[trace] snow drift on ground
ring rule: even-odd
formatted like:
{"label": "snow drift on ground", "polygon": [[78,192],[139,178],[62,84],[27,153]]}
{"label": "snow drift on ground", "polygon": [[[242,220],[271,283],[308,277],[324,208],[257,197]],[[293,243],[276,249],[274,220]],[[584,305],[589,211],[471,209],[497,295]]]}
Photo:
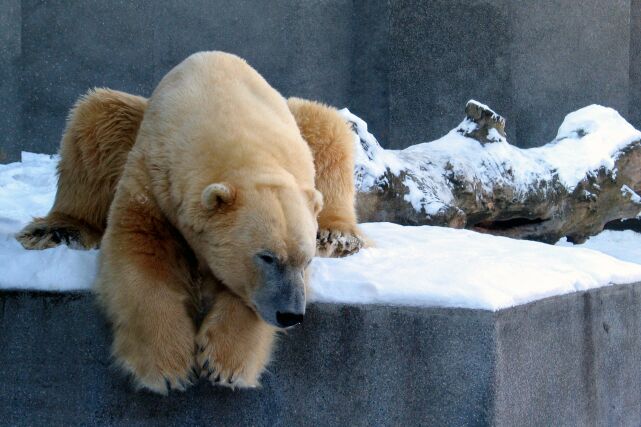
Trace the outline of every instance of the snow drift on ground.
{"label": "snow drift on ground", "polygon": [[[563,247],[480,234],[471,231],[434,227],[405,227],[388,223],[362,224],[364,231],[377,245],[348,258],[338,259],[315,259],[313,263],[312,300],[324,302],[400,304],[408,305],[462,307],[495,310],[550,296],[617,283],[641,281],[641,265],[622,261],[594,250],[572,247]],[[98,251],[71,250],[65,246],[41,251],[26,251],[12,237],[34,215],[45,215],[53,202],[56,182],[55,174],[56,156],[23,153],[22,162],[0,165],[0,289],[72,290],[90,288],[96,273]],[[641,239],[635,233],[608,231],[588,241],[587,245],[641,264]]]}
{"label": "snow drift on ground", "polygon": [[[415,145],[403,150],[386,150],[381,147],[374,136],[369,133],[365,122],[345,109],[340,112],[346,120],[353,123],[356,133],[356,183],[359,190],[366,192],[382,181],[386,172],[399,176],[405,171],[410,171],[403,180],[407,190],[405,198],[417,212],[424,211],[428,217],[434,216],[454,205],[451,174],[455,174],[460,182],[475,182],[486,192],[491,193],[494,188],[507,187],[516,189],[516,197],[524,197],[529,189],[541,182],[556,179],[571,192],[587,173],[603,167],[606,172],[611,172],[621,150],[633,142],[641,140],[641,131],[637,130],[613,109],[597,105],[591,105],[566,115],[554,141],[541,147],[526,149],[521,149],[511,144],[495,130],[489,135],[494,142],[483,144],[462,134],[477,125],[466,118],[460,125],[438,140]],[[630,189],[632,197],[639,197]]]}
{"label": "snow drift on ground", "polygon": [[592,237],[587,241],[580,245],[574,245],[565,239],[561,239],[557,244],[559,246],[574,247],[582,247],[602,252],[622,260],[634,263],[641,264],[641,234],[631,230],[618,231],[610,230],[605,230],[598,235]]}
{"label": "snow drift on ground", "polygon": [[63,246],[43,251],[27,251],[13,238],[14,234],[34,216],[45,216],[54,201],[57,180],[55,172],[58,157],[22,152],[22,163],[14,163],[0,166],[0,288],[19,288],[45,290],[49,291],[82,289],[89,288],[95,276],[97,264],[97,251],[79,251]]}

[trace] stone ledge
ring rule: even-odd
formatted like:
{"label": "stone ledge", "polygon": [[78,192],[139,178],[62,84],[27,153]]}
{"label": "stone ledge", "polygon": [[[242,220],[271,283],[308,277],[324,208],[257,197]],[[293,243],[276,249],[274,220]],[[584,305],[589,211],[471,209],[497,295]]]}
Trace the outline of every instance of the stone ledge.
{"label": "stone ledge", "polygon": [[213,423],[219,425],[514,425],[573,424],[638,425],[641,421],[641,284],[613,286],[551,298],[496,312],[484,310],[319,304],[310,305],[305,324],[281,337],[274,363],[264,377],[262,389],[251,391],[228,391],[202,383],[184,393],[175,393],[166,398],[133,391],[127,379],[109,366],[109,332],[89,293],[0,292],[0,412],[3,423],[38,425],[78,424],[123,425],[196,425]]}

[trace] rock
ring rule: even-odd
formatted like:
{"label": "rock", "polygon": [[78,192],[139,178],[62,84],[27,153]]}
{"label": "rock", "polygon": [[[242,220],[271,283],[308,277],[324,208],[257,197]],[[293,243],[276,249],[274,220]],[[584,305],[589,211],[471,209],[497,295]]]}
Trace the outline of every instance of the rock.
{"label": "rock", "polygon": [[532,149],[520,149],[508,143],[505,136],[505,120],[485,105],[470,100],[466,107],[466,117],[461,124],[441,139],[416,145],[399,151],[383,149],[368,131],[366,123],[346,110],[341,112],[346,120],[352,123],[355,135],[356,161],[357,210],[360,222],[387,221],[407,225],[432,225],[473,229],[480,232],[553,243],[564,237],[577,243],[600,232],[609,221],[637,217],[641,211],[641,197],[637,194],[641,189],[641,134],[612,109],[598,106],[590,106],[568,115],[561,127],[557,139],[543,147]]}
{"label": "rock", "polygon": [[486,105],[480,103],[474,100],[469,100],[465,108],[466,118],[457,130],[465,136],[475,139],[483,144],[493,142],[497,142],[502,138],[506,138],[505,127],[505,119],[496,113]]}

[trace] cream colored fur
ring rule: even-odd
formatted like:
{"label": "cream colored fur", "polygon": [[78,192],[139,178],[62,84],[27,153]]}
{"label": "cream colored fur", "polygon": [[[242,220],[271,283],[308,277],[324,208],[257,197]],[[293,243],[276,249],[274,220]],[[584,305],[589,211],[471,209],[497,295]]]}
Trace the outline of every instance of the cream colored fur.
{"label": "cream colored fur", "polygon": [[257,249],[268,248],[293,265],[304,265],[314,253],[336,257],[357,251],[362,244],[354,212],[352,135],[347,125],[333,108],[294,98],[287,102],[241,59],[229,54],[208,52],[192,55],[164,78],[149,100],[101,88],[80,99],[72,111],[61,145],[60,179],[56,202],[47,217],[36,219],[17,236],[26,248],[39,249],[66,242],[89,248],[102,245],[100,270],[95,288],[114,328],[114,354],[119,364],[133,375],[139,385],[159,393],[188,386],[194,365],[198,374],[229,386],[255,387],[270,357],[274,330],[255,313],[250,296],[260,284],[251,257]]}

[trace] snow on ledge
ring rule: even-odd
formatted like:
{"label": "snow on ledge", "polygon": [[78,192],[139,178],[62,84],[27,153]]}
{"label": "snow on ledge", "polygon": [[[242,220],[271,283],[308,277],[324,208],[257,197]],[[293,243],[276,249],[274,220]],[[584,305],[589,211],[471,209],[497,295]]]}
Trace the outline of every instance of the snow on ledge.
{"label": "snow on ledge", "polygon": [[[641,264],[623,261],[597,251],[578,247],[564,247],[481,234],[470,231],[427,226],[408,227],[387,223],[362,224],[363,231],[375,242],[375,246],[350,257],[339,259],[315,259],[312,265],[313,275],[311,300],[321,302],[459,307],[496,310],[556,295],[603,286],[641,281]],[[46,215],[55,195],[57,156],[23,153],[22,162],[0,166],[0,289],[27,289],[48,291],[90,289],[96,274],[98,251],[72,250],[65,246],[41,251],[25,251],[12,236],[35,215]],[[634,233],[625,239],[630,248],[641,247],[641,239]],[[610,247],[626,255],[632,252],[623,249],[620,241]]]}

